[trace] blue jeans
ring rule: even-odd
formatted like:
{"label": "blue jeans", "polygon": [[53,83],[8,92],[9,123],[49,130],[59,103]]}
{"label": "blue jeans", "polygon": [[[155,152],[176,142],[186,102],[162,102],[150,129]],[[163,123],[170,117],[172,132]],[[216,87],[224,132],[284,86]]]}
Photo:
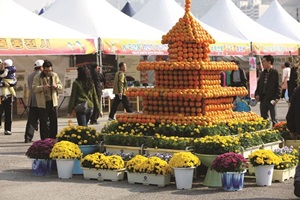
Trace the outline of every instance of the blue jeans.
{"label": "blue jeans", "polygon": [[76,116],[78,124],[78,125],[83,126],[87,126],[88,121],[89,121],[93,112],[93,108],[89,108],[84,112],[76,112]]}

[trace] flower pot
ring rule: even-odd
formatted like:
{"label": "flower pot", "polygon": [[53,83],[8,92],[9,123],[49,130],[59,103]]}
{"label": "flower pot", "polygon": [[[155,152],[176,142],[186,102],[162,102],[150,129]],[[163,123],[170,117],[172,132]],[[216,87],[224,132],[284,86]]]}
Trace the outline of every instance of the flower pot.
{"label": "flower pot", "polygon": [[228,191],[237,191],[242,189],[244,184],[244,176],[245,172],[225,172],[227,173],[222,173],[221,177],[223,190]]}
{"label": "flower pot", "polygon": [[263,144],[262,147],[264,149],[268,149],[273,150],[279,148],[279,146],[284,142],[280,141],[275,141],[277,142],[272,142]]}
{"label": "flower pot", "polygon": [[251,153],[256,150],[258,150],[262,148],[262,145],[256,145],[258,146],[254,146],[247,148],[244,149],[242,146],[242,149],[241,154],[245,157],[243,158],[248,158]]}
{"label": "flower pot", "polygon": [[56,162],[57,166],[58,178],[63,179],[68,179],[72,178],[73,174],[72,172],[73,172],[74,163],[74,159],[57,159]]}
{"label": "flower pot", "polygon": [[282,182],[291,178],[294,178],[295,174],[295,171],[296,167],[292,167],[292,168],[280,170],[278,169],[274,169],[273,174],[272,180],[273,182],[276,181]]}
{"label": "flower pot", "polygon": [[172,168],[174,169],[175,179],[177,189],[190,189],[192,188],[193,176],[195,167],[191,167],[189,168]]}
{"label": "flower pot", "polygon": [[142,148],[140,147],[126,146],[110,145],[104,145],[104,146],[106,150],[106,152],[115,153],[119,153],[123,152],[126,153],[133,153],[135,155],[141,154],[141,152]]}
{"label": "flower pot", "polygon": [[131,173],[127,172],[128,183],[132,184],[136,183],[140,183],[144,185],[153,185],[161,187],[165,187],[163,186],[169,185],[171,176],[170,174],[166,175],[160,175],[144,173]]}
{"label": "flower pot", "polygon": [[112,181],[117,181],[122,180],[124,179],[125,169],[111,170],[102,169],[88,168],[81,168],[83,169],[83,173],[84,179],[98,180],[101,181],[107,180]]}
{"label": "flower pot", "polygon": [[222,186],[221,179],[221,173],[216,172],[218,171],[212,170],[210,169],[213,162],[218,155],[199,154],[196,154],[199,158],[202,163],[206,166],[208,167],[207,174],[206,172],[205,178],[203,182],[203,185],[210,187],[220,187]]}
{"label": "flower pot", "polygon": [[54,163],[55,162],[51,159],[33,159],[32,164],[32,168],[33,174],[37,176],[41,176],[50,175],[52,171],[52,163]]}
{"label": "flower pot", "polygon": [[274,165],[263,165],[261,166],[256,166],[255,169],[255,176],[257,185],[262,186],[270,186],[272,184],[272,180],[274,168]]}
{"label": "flower pot", "polygon": [[148,155],[150,155],[158,153],[166,153],[172,155],[175,153],[180,152],[184,152],[187,150],[183,150],[169,149],[153,148],[146,148],[145,150],[145,154]]}
{"label": "flower pot", "polygon": [[294,148],[298,148],[300,145],[300,140],[285,140],[284,142],[284,146],[289,146],[287,147],[293,146]]}
{"label": "flower pot", "polygon": [[[99,147],[99,145],[78,145],[83,155],[83,157],[88,154],[92,154],[92,153],[96,152]],[[75,159],[74,162],[73,174],[83,174],[83,173],[82,169],[80,165],[80,161],[79,159]]]}

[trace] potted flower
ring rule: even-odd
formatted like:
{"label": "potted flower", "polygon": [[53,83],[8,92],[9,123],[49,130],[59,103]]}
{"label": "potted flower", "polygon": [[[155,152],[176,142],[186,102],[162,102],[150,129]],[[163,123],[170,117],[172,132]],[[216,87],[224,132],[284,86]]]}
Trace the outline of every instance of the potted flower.
{"label": "potted flower", "polygon": [[102,140],[103,142],[103,137],[101,133],[96,131],[96,129],[92,127],[86,126],[79,126],[69,125],[71,126],[64,127],[57,136],[56,135],[58,141],[60,141],[64,140],[72,142],[78,145],[98,145]]}
{"label": "potted flower", "polygon": [[249,155],[249,160],[253,167],[254,165],[255,171],[256,183],[261,186],[270,186],[272,182],[273,173],[274,169],[274,165],[278,165],[281,161],[281,159],[271,150],[261,149],[253,152]]}
{"label": "potted flower", "polygon": [[247,161],[242,155],[237,153],[231,152],[227,153],[225,153],[217,156],[217,157],[213,162],[211,166],[211,169],[213,169],[222,174],[221,176],[222,184],[223,189],[227,191],[234,191],[241,190],[243,186],[244,180],[244,173],[245,173],[248,166]]}
{"label": "potted flower", "polygon": [[95,153],[86,155],[81,161],[81,166],[83,169],[83,174],[85,179],[95,179],[103,181],[104,180],[108,180],[115,181],[122,180],[124,177],[125,166],[124,165],[124,161],[121,156],[117,155],[109,155],[107,156],[102,153],[97,152]]}
{"label": "potted flower", "polygon": [[199,157],[201,161],[208,169],[203,183],[205,186],[214,187],[220,187],[222,186],[221,179],[221,174],[217,172],[217,171],[210,168],[211,165],[218,155],[229,152],[233,152],[238,153],[241,149],[241,145],[237,136],[227,136],[215,135],[213,136],[207,136],[200,138],[194,140],[195,153]]}
{"label": "potted flower", "polygon": [[289,129],[287,127],[287,123],[286,121],[282,121],[274,125],[273,130],[278,130],[280,134],[284,140],[285,146],[289,146],[298,147],[300,146],[300,136],[298,135],[297,134],[297,138],[293,138],[290,133]]}
{"label": "potted flower", "polygon": [[166,161],[156,156],[144,157],[146,156],[137,155],[127,162],[126,168],[127,170],[128,178],[128,182],[131,183],[141,183],[146,185],[153,184],[151,185],[163,186],[168,185],[170,182],[171,175],[173,171],[172,170],[172,169]]}
{"label": "potted flower", "polygon": [[299,161],[298,156],[299,158],[299,154],[298,150],[292,147],[284,146],[285,147],[275,149],[273,150],[275,154],[279,156],[281,161],[280,162],[279,164],[274,166],[274,169],[272,181],[276,181],[283,182],[284,180],[288,180],[289,178],[293,178],[295,174],[295,169]]}
{"label": "potted flower", "polygon": [[43,176],[48,175],[50,174],[54,165],[51,158],[50,159],[50,154],[53,147],[56,142],[56,140],[51,138],[48,138],[44,140],[40,140],[36,141],[27,149],[26,156],[33,159],[32,168],[34,176],[35,175]]}
{"label": "potted flower", "polygon": [[82,153],[78,145],[74,143],[67,141],[62,140],[64,141],[57,142],[53,147],[50,154],[50,158],[55,159],[56,159],[58,175],[58,177],[63,179],[68,178],[72,178],[73,172],[72,174],[74,163],[74,159],[81,159],[82,155]]}
{"label": "potted flower", "polygon": [[[96,129],[92,127],[84,126],[75,126],[71,124],[68,126],[63,128],[57,136],[56,136],[58,141],[63,141],[61,140],[69,141],[78,145],[83,155],[83,156],[96,152],[99,147],[98,148],[99,143],[103,140],[103,137],[101,133],[96,131]],[[80,160],[76,159],[74,165],[73,174],[82,174],[83,172],[80,166]]]}
{"label": "potted flower", "polygon": [[201,163],[199,158],[195,155],[190,152],[178,152],[173,155],[169,162],[170,168],[171,166],[174,170],[175,177],[177,189],[191,189],[192,187],[194,168],[200,165]]}

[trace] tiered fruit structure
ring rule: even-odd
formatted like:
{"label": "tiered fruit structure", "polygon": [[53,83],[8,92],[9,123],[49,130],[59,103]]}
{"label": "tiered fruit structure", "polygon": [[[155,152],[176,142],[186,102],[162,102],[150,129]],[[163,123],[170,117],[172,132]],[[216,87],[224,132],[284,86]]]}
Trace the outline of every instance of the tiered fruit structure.
{"label": "tiered fruit structure", "polygon": [[220,72],[223,70],[237,70],[238,67],[232,62],[211,62],[209,58],[210,49],[209,45],[216,42],[212,37],[199,23],[192,15],[190,11],[191,0],[186,0],[185,10],[185,14],[162,39],[162,44],[168,44],[169,59],[167,62],[163,61],[155,62],[141,62],[137,67],[138,70],[155,70],[155,84],[154,88],[130,88],[127,92],[127,96],[132,97],[137,96],[141,96],[143,100],[143,114],[118,114],[116,119],[120,122],[147,123],[149,122],[156,123],[170,123],[174,122],[178,124],[195,124],[199,125],[216,124],[220,122],[227,122],[232,119],[253,120],[259,116],[252,112],[246,113],[236,113],[232,111],[232,106],[233,97],[239,95],[247,95],[248,91],[243,87],[221,87],[220,82]]}

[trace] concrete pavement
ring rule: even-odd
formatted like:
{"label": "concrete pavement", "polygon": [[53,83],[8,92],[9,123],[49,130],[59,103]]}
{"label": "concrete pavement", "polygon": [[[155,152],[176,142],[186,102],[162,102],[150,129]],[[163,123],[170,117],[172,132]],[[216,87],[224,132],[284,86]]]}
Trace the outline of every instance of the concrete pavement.
{"label": "concrete pavement", "polygon": [[[276,182],[269,187],[258,187],[255,183],[255,179],[251,178],[245,179],[244,187],[241,191],[235,192],[225,192],[220,188],[210,188],[202,185],[203,177],[197,178],[194,182],[192,190],[177,190],[174,182],[169,186],[164,187],[148,186],[137,184],[129,184],[127,180],[116,182],[101,182],[94,180],[85,180],[82,175],[74,175],[72,179],[64,180],[58,179],[55,171],[52,175],[43,177],[33,176],[31,169],[31,160],[24,155],[27,149],[31,144],[29,143],[24,143],[24,132],[26,124],[26,115],[21,119],[15,115],[12,131],[13,135],[9,136],[3,134],[3,127],[0,131],[0,200],[48,200],[52,199],[66,200],[70,199],[74,200],[85,199],[94,200],[92,199],[117,200],[122,199],[126,200],[133,199],[139,200],[146,199],[184,199],[188,200],[197,199],[233,199],[238,200],[242,199],[246,200],[297,199],[293,193],[293,178],[282,183]],[[285,101],[280,101],[277,107],[279,121],[284,119],[288,108]],[[69,120],[64,113],[60,113],[59,122],[59,130],[66,126]],[[100,125],[92,125],[99,131],[108,118],[107,113],[104,117],[100,119]],[[39,132],[35,132],[34,140],[39,140]],[[258,105],[251,110],[259,113]],[[72,122],[76,122],[76,118],[72,118]]]}

